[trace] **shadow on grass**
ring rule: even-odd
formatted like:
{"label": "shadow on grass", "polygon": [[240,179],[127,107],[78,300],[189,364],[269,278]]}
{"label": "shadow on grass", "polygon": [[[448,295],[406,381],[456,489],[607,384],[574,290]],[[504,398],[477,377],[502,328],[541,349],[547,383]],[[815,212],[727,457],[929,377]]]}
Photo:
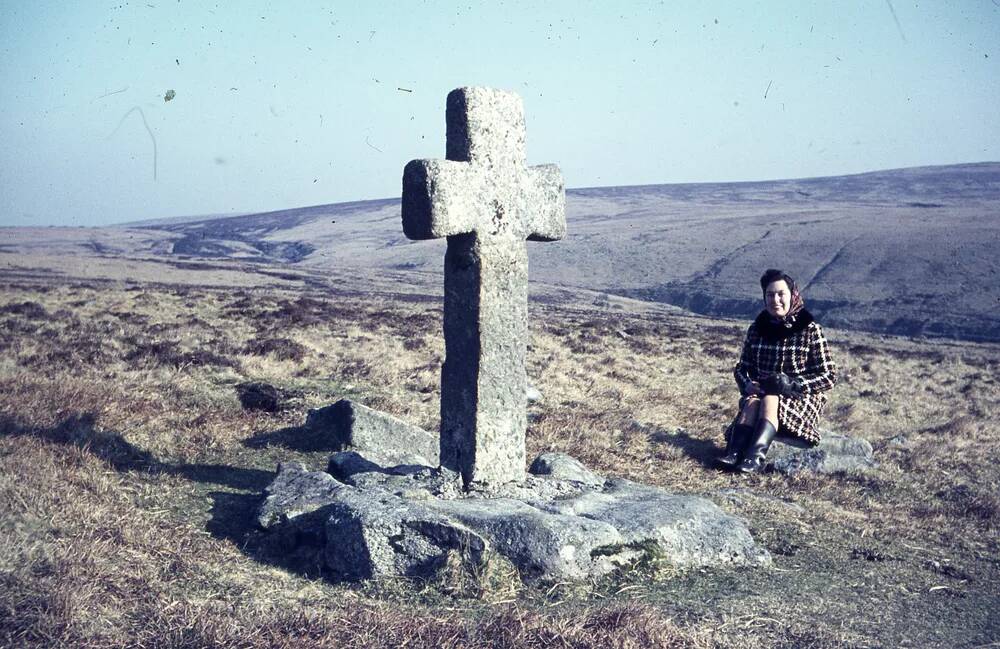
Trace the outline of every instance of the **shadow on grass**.
{"label": "shadow on grass", "polygon": [[303,452],[335,451],[342,450],[329,434],[324,434],[306,426],[293,426],[258,434],[243,441],[243,445],[248,448],[259,449],[275,446]]}
{"label": "shadow on grass", "polygon": [[152,474],[177,475],[196,482],[221,485],[235,489],[260,491],[274,478],[274,472],[215,464],[175,464],[161,461],[151,453],[125,440],[120,433],[95,429],[96,418],[91,412],[69,416],[56,426],[49,428],[25,426],[10,418],[0,416],[0,434],[15,437],[31,437],[53,443],[74,446],[109,463],[118,472],[136,471]]}
{"label": "shadow on grass", "polygon": [[697,461],[706,468],[717,469],[715,459],[724,452],[722,448],[716,445],[713,441],[697,438],[682,430],[678,430],[674,432],[658,431],[650,435],[650,440],[655,443],[661,443],[671,445],[676,447],[689,457]]}
{"label": "shadow on grass", "polygon": [[163,472],[176,474],[195,482],[227,486],[235,489],[261,492],[275,477],[275,472],[256,469],[213,464],[186,464],[182,465],[167,465]]}
{"label": "shadow on grass", "polygon": [[212,491],[208,495],[212,503],[210,510],[211,517],[205,529],[214,537],[231,541],[253,560],[313,578],[322,576],[336,582],[322,564],[323,550],[325,546],[324,517],[325,508],[299,516],[295,525],[285,525],[265,532],[257,525],[256,516],[260,498],[258,494]]}
{"label": "shadow on grass", "polygon": [[318,564],[321,520],[316,516],[315,540],[310,537],[310,528],[304,525],[275,534],[265,534],[257,527],[256,510],[261,501],[261,492],[274,478],[275,472],[218,464],[189,464],[164,462],[123,438],[120,433],[95,429],[96,417],[90,413],[71,415],[57,425],[49,428],[26,426],[11,417],[0,417],[0,436],[28,437],[60,445],[73,446],[109,463],[116,471],[178,476],[196,483],[220,486],[234,491],[213,490],[206,493],[211,501],[210,518],[205,528],[214,538],[230,540],[252,559],[306,575],[319,575],[323,569]]}

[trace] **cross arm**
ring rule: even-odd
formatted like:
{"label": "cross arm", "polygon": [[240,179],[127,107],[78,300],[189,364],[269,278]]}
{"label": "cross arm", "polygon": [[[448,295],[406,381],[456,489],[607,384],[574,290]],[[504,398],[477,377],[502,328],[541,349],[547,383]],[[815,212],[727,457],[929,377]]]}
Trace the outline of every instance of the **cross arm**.
{"label": "cross arm", "polygon": [[480,210],[478,203],[480,199],[478,190],[479,178],[470,164],[464,161],[436,160],[414,160],[405,165],[402,182],[402,218],[404,234],[409,238],[417,240],[440,238],[470,232],[476,229],[476,219]]}
{"label": "cross arm", "polygon": [[548,164],[528,167],[528,206],[529,210],[528,225],[528,241],[555,241],[563,238],[566,233],[565,202],[565,190],[563,177],[557,165]]}

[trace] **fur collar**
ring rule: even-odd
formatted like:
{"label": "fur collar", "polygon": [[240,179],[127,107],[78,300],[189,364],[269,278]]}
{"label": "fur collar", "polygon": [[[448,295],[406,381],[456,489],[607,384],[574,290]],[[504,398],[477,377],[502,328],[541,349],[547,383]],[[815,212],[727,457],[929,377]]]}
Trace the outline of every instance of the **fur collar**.
{"label": "fur collar", "polygon": [[785,326],[773,322],[770,315],[766,310],[762,311],[755,319],[754,324],[758,332],[763,338],[770,339],[785,339],[803,330],[814,321],[812,314],[807,310],[803,308],[800,312],[793,317],[790,326]]}

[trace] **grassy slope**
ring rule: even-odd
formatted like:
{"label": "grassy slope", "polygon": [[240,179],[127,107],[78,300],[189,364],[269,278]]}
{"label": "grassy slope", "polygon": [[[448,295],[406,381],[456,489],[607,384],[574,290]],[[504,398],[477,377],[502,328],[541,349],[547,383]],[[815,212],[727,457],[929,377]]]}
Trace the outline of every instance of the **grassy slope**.
{"label": "grassy slope", "polygon": [[[508,575],[483,575],[477,580],[442,579],[433,583],[332,584],[320,578],[315,566],[288,558],[254,530],[251,514],[278,461],[295,458],[322,468],[330,448],[298,430],[307,410],[346,396],[435,430],[442,349],[439,303],[414,297],[293,291],[274,286],[253,289],[25,280],[3,286],[0,309],[0,646],[268,647],[273,646],[619,646],[977,646],[1000,638],[993,612],[1000,607],[1000,470],[998,348],[994,345],[927,343],[830,331],[842,378],[827,409],[829,427],[871,440],[883,469],[874,477],[735,477],[709,468],[735,401],[730,373],[745,324],[694,318],[576,310],[572,305],[534,305],[529,374],[546,399],[532,410],[528,455],[548,449],[569,452],[599,471],[708,497],[744,518],[776,558],[773,571],[698,571],[673,575],[644,568],[595,584],[520,585]],[[233,387],[244,380],[266,380],[285,391],[287,408],[276,414],[244,412]]]}

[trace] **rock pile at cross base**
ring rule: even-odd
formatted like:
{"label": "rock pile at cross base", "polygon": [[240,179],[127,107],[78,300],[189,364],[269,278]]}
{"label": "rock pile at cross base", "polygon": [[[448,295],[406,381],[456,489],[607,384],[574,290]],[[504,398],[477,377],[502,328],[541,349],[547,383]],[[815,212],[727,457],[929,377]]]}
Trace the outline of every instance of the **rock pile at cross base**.
{"label": "rock pile at cross base", "polygon": [[460,475],[447,469],[414,465],[380,466],[355,450],[333,454],[328,471],[308,471],[301,463],[282,463],[258,513],[259,525],[281,537],[288,552],[316,552],[314,559],[336,579],[357,580],[390,576],[428,577],[455,556],[472,570],[498,555],[511,562],[524,579],[560,580],[594,578],[643,560],[681,567],[735,564],[768,565],[771,556],[756,544],[742,521],[725,513],[708,499],[677,494],[621,479],[603,479],[566,454],[546,453],[535,460],[525,481],[481,490],[463,490]]}

